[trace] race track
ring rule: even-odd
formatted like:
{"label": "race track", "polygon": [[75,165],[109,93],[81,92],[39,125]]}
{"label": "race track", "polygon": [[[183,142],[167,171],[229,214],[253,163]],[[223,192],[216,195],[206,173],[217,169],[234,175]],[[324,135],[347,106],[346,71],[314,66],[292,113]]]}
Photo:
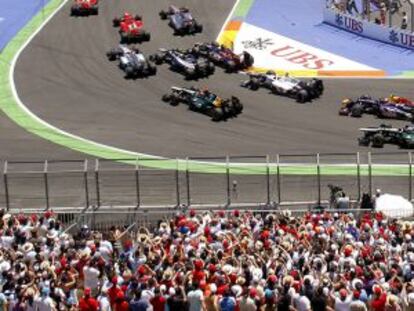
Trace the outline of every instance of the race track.
{"label": "race track", "polygon": [[[122,14],[125,10],[143,15],[147,30],[152,34],[151,42],[141,44],[141,49],[149,54],[161,47],[188,47],[199,41],[211,41],[215,39],[233,5],[234,0],[187,0],[175,1],[179,5],[187,5],[204,26],[204,34],[182,38],[173,36],[166,22],[159,20],[158,12],[170,3],[165,0],[142,1],[119,0],[101,2],[99,16],[76,18],[69,16],[69,3],[56,15],[22,53],[17,63],[15,74],[15,82],[20,99],[32,112],[53,125],[66,131],[91,140],[128,150],[171,157],[195,156],[256,155],[283,153],[350,152],[369,149],[359,149],[356,142],[359,126],[379,125],[382,121],[369,116],[359,119],[339,117],[337,113],[339,101],[344,97],[355,97],[365,93],[375,96],[387,96],[391,92],[414,98],[414,91],[411,80],[325,80],[326,92],[322,98],[309,104],[297,104],[294,100],[272,95],[264,90],[253,92],[239,87],[244,75],[230,75],[217,68],[215,76],[189,83],[181,75],[171,72],[167,65],[159,66],[157,76],[146,79],[125,80],[122,73],[115,64],[107,61],[105,54],[107,50],[117,45],[119,37],[111,22],[114,16]],[[206,116],[191,112],[185,106],[172,107],[160,101],[161,97],[172,85],[183,86],[207,86],[224,97],[237,95],[246,108],[240,117],[219,123],[214,123]],[[401,125],[406,123],[393,121],[392,125]],[[387,150],[399,150],[388,146]]]}

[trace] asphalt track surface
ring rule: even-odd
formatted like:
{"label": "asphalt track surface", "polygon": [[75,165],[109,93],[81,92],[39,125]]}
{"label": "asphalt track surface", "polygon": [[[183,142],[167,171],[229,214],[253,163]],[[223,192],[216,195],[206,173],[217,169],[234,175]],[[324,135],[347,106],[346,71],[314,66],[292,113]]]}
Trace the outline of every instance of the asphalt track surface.
{"label": "asphalt track surface", "polygon": [[[114,16],[122,14],[125,10],[143,15],[146,28],[152,35],[151,42],[142,44],[140,48],[148,54],[155,52],[158,48],[189,47],[197,41],[214,41],[234,3],[234,0],[186,0],[176,1],[176,5],[187,5],[204,26],[204,34],[184,37],[175,37],[165,21],[159,19],[158,12],[168,6],[169,2],[164,0],[142,1],[101,1],[99,16],[74,18],[69,16],[70,1],[33,40],[20,56],[15,71],[15,80],[18,93],[23,103],[38,116],[55,126],[69,132],[98,142],[133,151],[171,157],[195,156],[256,155],[283,153],[350,152],[369,149],[359,149],[356,142],[359,127],[377,125],[384,121],[368,116],[358,119],[337,116],[338,104],[343,97],[355,97],[365,93],[375,96],[386,96],[391,92],[414,99],[414,91],[411,80],[325,80],[326,93],[320,99],[308,104],[297,104],[294,100],[272,95],[266,90],[252,92],[238,86],[245,76],[225,73],[219,67],[211,78],[188,82],[180,75],[170,71],[167,65],[159,66],[157,75],[148,79],[126,80],[116,64],[106,60],[105,52],[119,43],[119,36],[111,21]],[[172,107],[162,102],[161,97],[172,85],[183,86],[206,86],[224,97],[237,95],[246,108],[239,117],[226,122],[214,123],[206,116],[189,111],[185,106]],[[50,145],[36,140],[23,146],[14,145],[8,147],[8,156],[15,147],[20,152],[35,150],[44,150],[42,144]],[[57,158],[66,155],[62,147],[56,146],[55,151],[49,148],[45,157]],[[406,122],[392,121],[392,125],[402,125]],[[387,150],[399,150],[391,146]]]}

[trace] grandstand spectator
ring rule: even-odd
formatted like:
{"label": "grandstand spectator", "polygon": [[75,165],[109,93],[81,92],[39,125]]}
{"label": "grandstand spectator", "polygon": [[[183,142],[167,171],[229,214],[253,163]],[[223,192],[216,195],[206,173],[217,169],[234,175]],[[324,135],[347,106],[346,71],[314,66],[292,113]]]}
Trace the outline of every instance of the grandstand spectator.
{"label": "grandstand spectator", "polygon": [[348,13],[352,15],[353,13],[354,10],[356,14],[359,14],[358,8],[357,8],[355,0],[347,0],[347,5],[346,5]]}
{"label": "grandstand spectator", "polygon": [[401,28],[401,29],[406,30],[408,26],[408,17],[406,12],[402,12]]}
{"label": "grandstand spectator", "polygon": [[387,8],[385,3],[383,2],[381,3],[380,12],[380,21],[381,25],[385,25],[386,23]]}

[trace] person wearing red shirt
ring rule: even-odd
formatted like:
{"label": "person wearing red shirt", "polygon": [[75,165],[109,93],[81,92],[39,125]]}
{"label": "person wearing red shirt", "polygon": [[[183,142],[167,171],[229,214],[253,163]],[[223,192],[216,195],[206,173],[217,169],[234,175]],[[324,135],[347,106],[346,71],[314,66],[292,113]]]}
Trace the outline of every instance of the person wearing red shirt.
{"label": "person wearing red shirt", "polygon": [[90,288],[86,288],[84,292],[84,296],[79,300],[79,310],[82,311],[98,311],[99,305],[99,304],[95,298],[91,297],[91,290]]}
{"label": "person wearing red shirt", "polygon": [[112,278],[112,285],[108,290],[108,295],[111,306],[112,307],[113,307],[115,303],[119,293],[123,293],[122,292],[121,288],[117,286],[117,283],[118,281],[116,276]]}
{"label": "person wearing red shirt", "polygon": [[129,311],[129,304],[125,299],[124,293],[121,291],[119,292],[118,293],[115,302],[113,310],[116,311]]}
{"label": "person wearing red shirt", "polygon": [[166,298],[161,295],[160,288],[158,287],[154,289],[154,296],[150,301],[150,302],[153,307],[153,311],[164,311],[166,302]]}
{"label": "person wearing red shirt", "polygon": [[371,309],[374,311],[384,311],[387,299],[387,295],[382,289],[379,285],[374,285],[373,290],[373,297],[371,301]]}

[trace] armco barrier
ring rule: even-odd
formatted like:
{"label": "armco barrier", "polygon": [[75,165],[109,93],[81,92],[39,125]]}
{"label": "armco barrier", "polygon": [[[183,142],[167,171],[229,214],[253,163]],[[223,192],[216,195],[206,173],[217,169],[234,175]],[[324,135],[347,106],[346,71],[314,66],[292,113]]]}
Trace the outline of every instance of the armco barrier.
{"label": "armco barrier", "polygon": [[[154,164],[154,160],[137,159],[101,160],[26,162],[5,161],[0,183],[0,207],[10,211],[50,209],[68,212],[86,210],[154,210],[180,207],[205,208],[252,208],[275,207],[306,208],[318,205],[329,205],[330,194],[328,184],[339,185],[354,202],[358,202],[364,193],[374,194],[376,188],[380,188],[385,192],[402,195],[409,200],[413,200],[412,156],[411,152],[399,152],[395,153],[355,153],[229,157],[205,159],[190,159],[194,161],[203,161],[204,171],[197,164],[197,171],[192,166],[180,167],[178,160],[176,169],[162,169],[162,163]],[[217,170],[220,164],[225,164],[224,169]],[[145,164],[151,161],[152,168]]]}
{"label": "armco barrier", "polygon": [[357,18],[348,14],[343,13],[324,7],[323,20],[325,23],[364,37],[380,41],[392,45],[414,50],[414,33],[396,28],[392,28],[383,25],[379,25],[369,21]]}

